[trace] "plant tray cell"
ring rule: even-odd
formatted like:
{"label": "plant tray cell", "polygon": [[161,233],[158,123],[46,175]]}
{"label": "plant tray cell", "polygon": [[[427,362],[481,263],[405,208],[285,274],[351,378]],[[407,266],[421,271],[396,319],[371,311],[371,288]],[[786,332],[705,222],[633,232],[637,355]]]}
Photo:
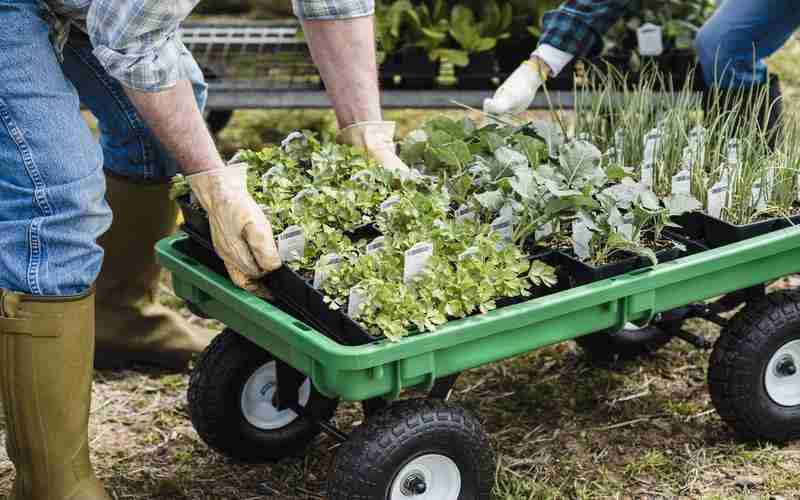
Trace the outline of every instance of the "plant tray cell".
{"label": "plant tray cell", "polygon": [[[581,261],[569,252],[555,252],[550,255],[544,256],[542,260],[557,269],[559,288],[564,289],[587,284],[603,280],[639,269],[651,266],[651,262],[647,258],[633,255],[623,260],[600,266],[595,266]],[[659,263],[671,261],[685,255],[684,251],[676,246],[659,250],[656,254]]]}
{"label": "plant tray cell", "polygon": [[700,212],[687,212],[680,215],[674,216],[671,217],[671,221],[682,227],[676,228],[670,228],[669,233],[676,233],[692,240],[704,240],[706,227],[705,222],[705,215]]}
{"label": "plant tray cell", "polygon": [[[345,345],[362,345],[379,340],[370,334],[354,321],[339,310],[333,310],[323,301],[323,294],[313,288],[309,281],[286,265],[264,277],[264,282],[275,297],[273,304],[288,313],[307,323],[334,340]],[[214,251],[210,242],[186,223],[182,228],[190,237],[182,250],[187,254],[223,276],[228,275],[223,262]]]}
{"label": "plant tray cell", "polygon": [[735,225],[712,216],[705,214],[701,214],[704,222],[705,240],[710,247],[714,248],[745,240],[787,227],[791,224],[785,219],[774,218],[742,225]]}

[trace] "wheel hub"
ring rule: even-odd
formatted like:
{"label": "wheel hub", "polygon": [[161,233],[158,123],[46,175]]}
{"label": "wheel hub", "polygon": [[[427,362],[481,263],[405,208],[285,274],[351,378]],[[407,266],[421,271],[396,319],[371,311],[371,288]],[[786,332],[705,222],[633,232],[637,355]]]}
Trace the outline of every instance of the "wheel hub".
{"label": "wheel hub", "polygon": [[800,376],[797,366],[800,361],[800,340],[796,340],[787,343],[777,350],[770,359],[766,369],[764,382],[767,393],[772,400],[779,405],[788,407],[800,405]]}
{"label": "wheel hub", "polygon": [[[252,374],[244,385],[241,396],[241,407],[242,413],[247,422],[261,430],[274,430],[282,428],[293,422],[299,417],[292,409],[279,410],[276,405],[277,393],[277,365],[272,361],[263,365]],[[307,405],[310,398],[311,387],[310,380],[306,379],[298,390],[298,402],[303,408]]]}
{"label": "wheel hub", "polygon": [[427,485],[424,477],[421,473],[413,472],[403,481],[403,485],[401,486],[401,490],[404,495],[410,497],[424,494],[427,490]]}
{"label": "wheel hub", "polygon": [[395,477],[387,500],[457,500],[461,490],[461,477],[459,469],[455,462],[448,457],[440,454],[426,454],[418,457],[408,462]]}

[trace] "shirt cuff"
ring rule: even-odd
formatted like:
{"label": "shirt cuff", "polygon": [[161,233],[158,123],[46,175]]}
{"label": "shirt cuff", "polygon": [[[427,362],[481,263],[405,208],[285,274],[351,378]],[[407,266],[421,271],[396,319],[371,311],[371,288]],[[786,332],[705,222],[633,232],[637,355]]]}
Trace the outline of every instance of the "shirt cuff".
{"label": "shirt cuff", "polygon": [[369,16],[374,14],[375,7],[374,0],[292,0],[293,9],[295,16],[302,20],[338,20]]}
{"label": "shirt cuff", "polygon": [[532,56],[536,56],[546,63],[550,68],[552,72],[552,76],[557,76],[563,69],[574,57],[573,55],[567,52],[563,51],[548,44],[540,44],[532,54]]}
{"label": "shirt cuff", "polygon": [[145,92],[158,92],[174,87],[177,82],[182,79],[179,62],[181,57],[187,49],[183,45],[176,37],[172,36],[159,46],[141,52],[137,51],[119,51],[105,45],[94,46],[93,54],[110,75],[126,87]]}

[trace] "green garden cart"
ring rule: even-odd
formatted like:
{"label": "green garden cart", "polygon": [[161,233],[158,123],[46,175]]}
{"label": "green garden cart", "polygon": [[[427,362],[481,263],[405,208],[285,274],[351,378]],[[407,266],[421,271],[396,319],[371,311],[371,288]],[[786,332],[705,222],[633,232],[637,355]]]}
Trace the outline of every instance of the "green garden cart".
{"label": "green garden cart", "polygon": [[[731,244],[449,323],[433,332],[409,336],[398,342],[383,340],[355,346],[338,343],[314,328],[313,319],[294,316],[267,301],[238,289],[186,234],[181,233],[157,243],[158,261],[172,273],[174,290],[196,314],[216,319],[228,326],[199,359],[191,379],[188,397],[192,421],[202,439],[212,448],[235,459],[256,462],[274,461],[303,452],[321,431],[341,441],[331,468],[328,491],[330,500],[483,500],[491,497],[496,462],[488,439],[477,417],[445,400],[459,372],[572,339],[607,350],[615,346],[611,335],[633,324],[645,327],[640,335],[653,335],[647,325],[659,325],[660,331],[704,347],[709,342],[680,328],[686,317],[702,317],[723,327],[711,355],[708,382],[713,403],[722,419],[743,438],[782,442],[800,437],[800,292],[739,293],[740,300],[707,302],[712,298],[739,291],[763,290],[763,283],[800,271],[800,230],[789,228]],[[364,401],[365,421],[347,435],[330,423],[339,401]],[[415,389],[428,397],[399,399],[407,389]],[[637,330],[627,328],[627,335],[635,337]],[[721,314],[739,308],[733,315]]]}

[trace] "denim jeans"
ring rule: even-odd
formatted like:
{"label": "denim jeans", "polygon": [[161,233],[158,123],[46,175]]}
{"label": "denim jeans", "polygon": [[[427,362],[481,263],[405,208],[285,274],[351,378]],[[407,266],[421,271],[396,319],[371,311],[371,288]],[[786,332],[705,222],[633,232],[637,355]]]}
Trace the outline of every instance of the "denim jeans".
{"label": "denim jeans", "polygon": [[[105,181],[103,170],[140,182],[165,182],[177,171],[176,165],[140,118],[118,82],[108,76],[94,57],[86,36],[73,34],[60,61],[49,39],[49,27],[37,0],[0,0],[0,179],[0,288],[40,295],[64,296],[82,293],[93,284],[101,267],[103,252],[95,241],[110,225],[112,216],[105,198]],[[200,69],[188,51],[181,64],[182,75],[193,83],[199,104],[204,105],[206,90]],[[95,139],[80,112],[81,101],[96,115],[100,134],[99,142]]]}
{"label": "denim jeans", "polygon": [[767,67],[763,60],[781,48],[800,24],[800,4],[792,0],[725,0],[719,7],[712,17],[706,22],[697,35],[695,42],[706,85],[717,84],[724,88],[738,88],[767,83]]}

